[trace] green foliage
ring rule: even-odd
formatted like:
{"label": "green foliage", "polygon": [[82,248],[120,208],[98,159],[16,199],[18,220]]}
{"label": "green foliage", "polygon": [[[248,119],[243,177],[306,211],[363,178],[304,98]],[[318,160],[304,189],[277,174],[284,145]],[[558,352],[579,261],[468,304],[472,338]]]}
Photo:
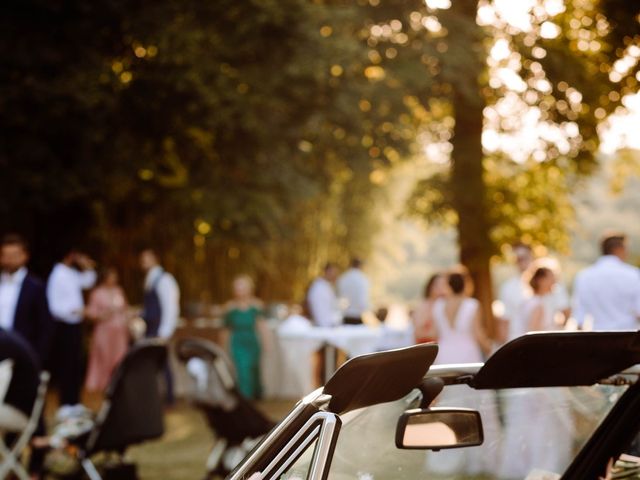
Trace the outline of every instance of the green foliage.
{"label": "green foliage", "polygon": [[[488,57],[488,53],[469,48],[477,29],[455,16],[465,9],[476,8],[475,2],[455,2],[451,9],[431,13],[451,32],[455,28],[456,35],[447,35],[436,41],[446,43],[445,54],[438,57],[440,72],[433,86],[432,96],[442,93],[442,85],[451,85],[458,96],[444,96],[443,100],[468,106],[455,113],[455,121],[466,120],[478,103],[472,92],[481,91],[481,103],[486,106],[483,128],[504,137],[528,127],[519,120],[533,108],[539,111],[538,125],[543,125],[536,138],[537,146],[528,151],[524,138],[513,135],[511,151],[499,147],[484,150],[482,163],[485,192],[475,191],[480,205],[485,194],[490,229],[486,233],[477,228],[473,241],[479,246],[481,237],[488,235],[494,247],[481,249],[486,259],[506,244],[522,240],[543,244],[560,251],[568,252],[568,234],[573,214],[569,196],[579,183],[581,175],[591,173],[597,164],[595,154],[598,147],[597,127],[606,115],[615,111],[624,95],[637,91],[636,69],[631,69],[620,79],[611,76],[615,62],[625,55],[625,49],[638,42],[638,17],[640,6],[636,2],[612,1],[569,1],[565,2],[563,12],[553,16],[542,14],[537,18],[531,15],[532,29],[524,31],[499,21],[483,26],[484,43],[489,50],[499,40],[509,47],[508,58],[501,63]],[[448,167],[441,167],[420,180],[409,200],[408,211],[433,223],[460,224],[459,192],[470,191],[473,175],[454,177]],[[507,67],[507,60],[523,83],[515,87],[496,81],[496,67]],[[461,131],[462,138],[454,138],[453,162],[460,161],[455,149],[482,150],[482,145],[466,145],[476,140]],[[558,34],[552,38],[540,36],[541,25],[551,21],[558,26]],[[499,113],[507,97],[511,103],[523,102],[519,111],[509,110],[509,114]],[[543,130],[561,132],[566,141],[558,142],[555,135]],[[475,208],[472,204],[466,213],[473,217]],[[510,152],[517,152],[522,158],[510,157]],[[467,12],[467,22],[476,14]],[[492,5],[488,2],[478,2],[481,6]],[[457,92],[462,92],[463,99],[461,103]]]}
{"label": "green foliage", "polygon": [[214,299],[224,299],[231,275],[245,270],[256,276],[266,297],[299,297],[308,280],[327,259],[345,261],[350,254],[367,255],[376,225],[375,208],[381,201],[386,168],[408,153],[414,125],[398,120],[409,116],[401,84],[389,73],[383,81],[366,75],[369,49],[362,19],[370,7],[314,4],[301,0],[199,2],[194,0],[65,2],[5,1],[2,7],[0,57],[5,65],[0,80],[3,115],[0,126],[0,187],[4,195],[0,218],[4,228],[24,230],[35,240],[41,270],[55,258],[55,243],[80,242],[126,269],[128,283],[135,286],[135,249],[152,244],[163,253],[168,267],[176,272],[189,299],[212,293]]}

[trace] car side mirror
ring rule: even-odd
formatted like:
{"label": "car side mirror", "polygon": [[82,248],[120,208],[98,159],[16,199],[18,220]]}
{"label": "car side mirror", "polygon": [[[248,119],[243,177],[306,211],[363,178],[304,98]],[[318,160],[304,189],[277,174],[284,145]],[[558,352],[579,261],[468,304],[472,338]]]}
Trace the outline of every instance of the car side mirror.
{"label": "car side mirror", "polygon": [[416,449],[435,450],[476,446],[483,444],[483,431],[480,413],[476,410],[457,408],[432,408],[430,409],[415,409],[406,411],[399,419],[396,430],[396,447],[400,449]]}

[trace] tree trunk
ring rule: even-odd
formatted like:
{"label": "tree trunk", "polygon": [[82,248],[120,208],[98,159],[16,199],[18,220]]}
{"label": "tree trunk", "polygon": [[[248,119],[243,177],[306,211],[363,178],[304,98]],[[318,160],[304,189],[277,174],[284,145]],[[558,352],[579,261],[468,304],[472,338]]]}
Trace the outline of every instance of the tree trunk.
{"label": "tree trunk", "polygon": [[[462,81],[452,83],[453,95],[452,99],[455,115],[455,124],[452,142],[453,147],[450,183],[453,207],[458,217],[458,237],[460,252],[460,262],[468,268],[475,286],[475,295],[482,304],[484,322],[490,336],[495,334],[495,326],[491,308],[493,297],[490,264],[493,247],[490,237],[490,224],[487,213],[488,199],[484,176],[483,153],[481,139],[483,124],[483,110],[486,104],[481,92],[479,81],[486,67],[484,62],[485,56],[480,32],[475,43],[465,46],[477,52],[477,71],[474,77],[478,82],[474,89],[471,82]],[[458,0],[451,6],[458,14],[462,14],[475,24],[477,2]]]}

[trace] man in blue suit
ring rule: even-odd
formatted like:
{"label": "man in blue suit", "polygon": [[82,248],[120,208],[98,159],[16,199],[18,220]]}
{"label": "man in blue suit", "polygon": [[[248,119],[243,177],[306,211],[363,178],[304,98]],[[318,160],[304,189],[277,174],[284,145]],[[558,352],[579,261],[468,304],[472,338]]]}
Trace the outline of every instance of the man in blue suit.
{"label": "man in blue suit", "polygon": [[27,268],[29,253],[27,245],[24,239],[18,235],[11,234],[5,236],[0,243],[0,328],[18,333],[27,341],[35,352],[41,367],[47,363],[52,337],[53,324],[47,301],[45,285],[40,279],[30,273]]}

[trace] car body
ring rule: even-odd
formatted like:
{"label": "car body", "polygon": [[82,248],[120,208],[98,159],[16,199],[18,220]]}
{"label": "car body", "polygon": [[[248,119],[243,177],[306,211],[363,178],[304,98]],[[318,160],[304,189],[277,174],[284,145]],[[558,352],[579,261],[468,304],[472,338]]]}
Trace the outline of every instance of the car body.
{"label": "car body", "polygon": [[[640,428],[640,367],[640,332],[539,332],[525,335],[501,347],[484,364],[434,365],[438,349],[437,344],[426,344],[354,358],[343,365],[324,386],[301,400],[284,420],[280,422],[227,478],[237,480],[250,478],[331,480],[428,479],[505,479],[512,478],[580,480],[604,476],[610,461],[628,451]],[[433,413],[433,406],[462,412],[478,411],[482,420],[483,445],[454,449],[402,449],[397,447],[411,412]],[[638,466],[634,457],[626,457],[632,469]]]}

